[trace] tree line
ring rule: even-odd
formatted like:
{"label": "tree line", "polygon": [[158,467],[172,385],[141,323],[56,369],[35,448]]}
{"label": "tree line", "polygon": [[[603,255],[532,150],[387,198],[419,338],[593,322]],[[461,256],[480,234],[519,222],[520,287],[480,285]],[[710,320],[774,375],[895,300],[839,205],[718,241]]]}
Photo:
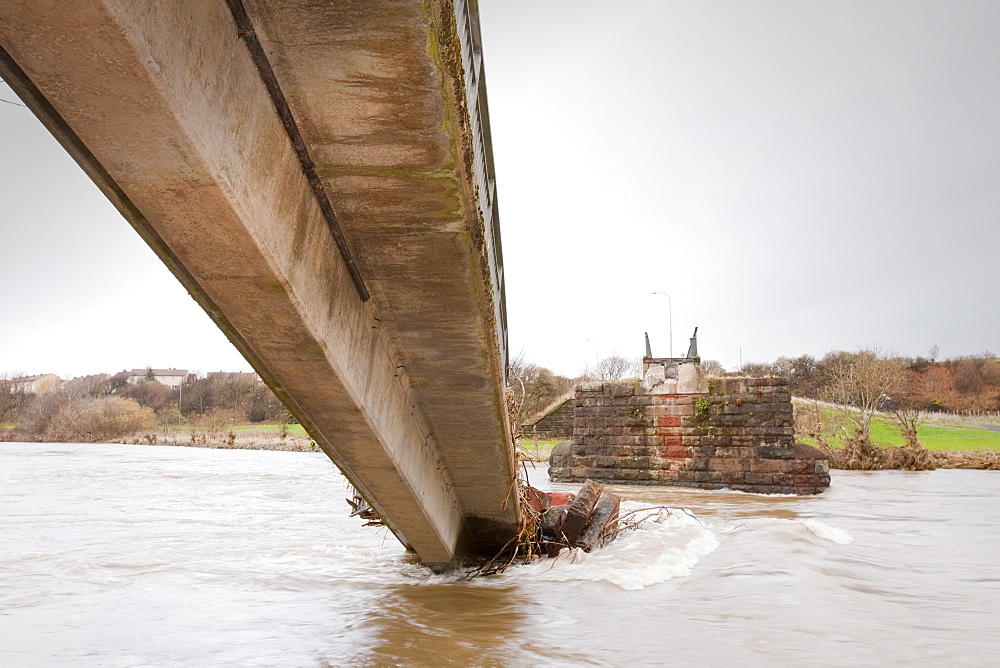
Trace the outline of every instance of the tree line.
{"label": "tree line", "polygon": [[0,375],[0,424],[14,425],[14,429],[3,430],[8,439],[97,442],[112,440],[140,431],[185,424],[216,430],[222,426],[252,423],[289,423],[293,419],[270,389],[251,374],[214,374],[185,382],[176,389],[156,381],[152,377],[129,383],[129,372],[114,374],[95,374],[67,380],[58,391],[36,394],[29,392],[13,374]]}
{"label": "tree line", "polygon": [[[873,405],[875,410],[955,411],[1000,410],[1000,359],[990,352],[938,362],[936,346],[926,357],[907,357],[888,354],[878,350],[832,351],[819,358],[806,354],[795,357],[779,357],[774,362],[744,364],[742,368],[729,372],[716,360],[702,360],[702,371],[709,377],[742,376],[758,377],[775,376],[789,378],[791,394],[800,398],[822,400],[854,407]],[[521,423],[530,422],[570,394],[578,383],[590,380],[622,380],[640,377],[642,359],[624,357],[616,353],[583,370],[577,377],[560,375],[541,365],[529,361],[523,352],[510,362],[508,379],[518,403],[518,418]]]}
{"label": "tree line", "polygon": [[586,365],[578,376],[570,377],[560,375],[545,367],[527,360],[525,353],[521,352],[508,365],[508,383],[515,398],[518,423],[522,424],[537,417],[546,410],[570,395],[578,383],[597,380],[616,381],[639,377],[641,370],[641,358],[627,358],[615,352],[591,365]]}
{"label": "tree line", "polygon": [[869,363],[873,355],[896,370],[892,391],[886,393],[895,400],[925,411],[955,411],[1000,410],[1000,359],[990,352],[936,362],[936,350],[932,349],[928,357],[906,357],[883,353],[875,350],[865,350],[853,352],[833,351],[818,359],[810,355],[802,355],[794,358],[780,357],[772,363],[746,363],[739,375],[789,377],[792,395],[804,398],[828,399],[831,389],[838,385],[842,370],[853,365]]}

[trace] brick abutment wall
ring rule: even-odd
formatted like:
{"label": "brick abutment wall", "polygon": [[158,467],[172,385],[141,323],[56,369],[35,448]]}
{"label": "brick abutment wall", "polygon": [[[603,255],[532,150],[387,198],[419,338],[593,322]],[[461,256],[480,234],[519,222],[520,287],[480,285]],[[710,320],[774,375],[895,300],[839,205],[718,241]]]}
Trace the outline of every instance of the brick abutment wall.
{"label": "brick abutment wall", "polygon": [[570,448],[554,451],[549,468],[553,480],[576,481],[591,479],[605,483],[675,485],[711,489],[725,488],[758,493],[817,494],[829,486],[828,461],[817,449],[794,443],[792,407],[787,378],[729,378],[710,381],[707,394],[646,394],[639,383],[584,383],[576,391],[573,437]]}
{"label": "brick abutment wall", "polygon": [[533,424],[527,424],[523,426],[524,435],[529,438],[548,439],[571,438],[574,430],[575,408],[576,402],[574,398],[569,398],[564,402],[538,420]]}

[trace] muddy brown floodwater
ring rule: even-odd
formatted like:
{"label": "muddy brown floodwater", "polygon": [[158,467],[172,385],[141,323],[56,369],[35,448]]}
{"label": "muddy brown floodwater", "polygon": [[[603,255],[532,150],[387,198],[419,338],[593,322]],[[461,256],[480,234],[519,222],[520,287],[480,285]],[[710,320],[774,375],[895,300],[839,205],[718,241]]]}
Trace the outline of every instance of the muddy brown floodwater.
{"label": "muddy brown floodwater", "polygon": [[[1000,472],[955,470],[924,472],[834,472],[831,490],[819,497],[764,497],[738,493],[618,487],[629,508],[659,504],[691,511],[670,513],[593,554],[568,554],[470,583],[455,575],[434,576],[411,560],[391,536],[347,518],[347,485],[323,454],[144,446],[0,443],[0,666],[102,665],[257,665],[304,666],[376,664],[546,665],[619,664],[725,665],[998,664],[1000,652]],[[575,486],[551,484],[540,467],[533,482],[544,489],[569,490]]]}

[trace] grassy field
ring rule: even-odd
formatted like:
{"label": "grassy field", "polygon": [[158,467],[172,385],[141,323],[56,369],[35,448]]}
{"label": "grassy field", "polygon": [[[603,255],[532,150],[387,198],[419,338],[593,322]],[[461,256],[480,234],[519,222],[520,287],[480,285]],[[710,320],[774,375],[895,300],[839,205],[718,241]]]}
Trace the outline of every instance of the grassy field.
{"label": "grassy field", "polygon": [[[918,436],[923,446],[930,450],[987,450],[1000,451],[1000,431],[993,431],[977,425],[977,418],[949,418],[945,421],[925,424],[919,428]],[[871,435],[873,443],[886,446],[902,446],[903,441],[895,421],[888,417],[876,416],[872,421]],[[250,424],[224,427],[219,430],[225,433],[232,431],[243,437],[279,437],[281,424]],[[547,440],[521,439],[518,445],[534,459],[541,460],[547,459],[552,449],[559,441]],[[160,429],[177,434],[189,434],[193,432],[204,432],[206,428],[187,425],[177,425]],[[821,406],[820,413],[825,423],[833,424],[837,421],[838,411],[830,406]],[[288,424],[288,435],[302,438],[309,438],[301,424]],[[796,400],[797,410],[812,410],[811,404]],[[841,436],[836,436],[831,439],[828,434],[827,439],[835,446],[840,446]],[[13,429],[15,424],[0,424],[0,429]],[[815,446],[815,439],[803,438],[804,442]]]}
{"label": "grassy field", "polygon": [[[992,431],[977,424],[977,418],[950,418],[948,423],[927,423],[918,428],[918,437],[922,445],[929,450],[993,450],[1000,451],[1000,431]],[[874,444],[887,446],[900,446],[904,444],[895,420],[886,416],[875,416],[871,426],[871,437]],[[839,413],[837,409],[821,405],[820,413],[824,422],[831,424],[835,423]],[[811,404],[795,401],[797,410],[812,410]],[[839,446],[842,439],[840,435],[830,440],[831,445]],[[801,439],[807,443],[815,446],[815,441],[811,439]]]}
{"label": "grassy field", "polygon": [[[282,425],[278,424],[249,424],[230,427],[229,429],[237,433],[249,431],[260,432],[272,432],[276,434],[280,433]],[[303,427],[299,424],[289,424],[287,426],[289,435],[304,437],[308,437],[307,433]]]}
{"label": "grassy field", "polygon": [[[272,435],[279,436],[282,426],[278,424],[261,424],[254,424],[222,426],[215,428],[221,433],[235,432],[238,436],[250,434]],[[179,434],[189,434],[193,432],[202,433],[209,429],[205,426],[195,426],[188,424],[163,426],[157,428],[164,432]],[[288,435],[297,437],[308,438],[307,433],[300,424],[288,424]]]}
{"label": "grassy field", "polygon": [[[922,445],[929,450],[987,450],[1000,451],[1000,432],[969,425],[953,425],[925,424],[918,429],[918,437]],[[872,424],[871,435],[873,443],[884,446],[902,446],[904,442],[894,421],[883,417],[875,417]],[[547,459],[552,449],[560,441],[523,439],[518,442],[522,449],[534,459],[542,460]],[[841,438],[828,438],[832,446],[840,446]],[[801,441],[815,446],[815,439],[802,438]]]}
{"label": "grassy field", "polygon": [[[993,431],[977,425],[977,418],[960,418],[948,417],[946,423],[930,423],[922,425],[918,431],[918,437],[923,446],[929,450],[987,450],[1000,451],[1000,431]],[[877,445],[890,446],[902,446],[904,442],[894,419],[883,416],[876,416],[873,420],[871,430],[872,441]],[[519,446],[535,459],[547,459],[552,449],[559,441],[546,440],[520,439]],[[829,424],[835,423],[838,413],[834,407],[821,406],[822,419]],[[832,445],[840,446],[841,437],[828,438]],[[811,409],[811,405],[796,402],[798,408]],[[815,445],[814,439],[803,438],[803,442]]]}
{"label": "grassy field", "polygon": [[517,442],[521,449],[529,455],[534,461],[547,461],[552,449],[561,441],[555,440],[544,440],[522,439]]}

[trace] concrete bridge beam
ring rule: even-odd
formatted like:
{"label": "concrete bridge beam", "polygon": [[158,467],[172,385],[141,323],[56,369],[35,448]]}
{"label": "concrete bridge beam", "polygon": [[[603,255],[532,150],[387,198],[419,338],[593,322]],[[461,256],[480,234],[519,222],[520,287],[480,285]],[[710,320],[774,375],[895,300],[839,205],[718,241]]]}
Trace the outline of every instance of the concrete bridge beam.
{"label": "concrete bridge beam", "polygon": [[[465,554],[487,553],[511,537],[517,522],[516,503],[503,504],[515,471],[503,401],[503,362],[495,326],[497,287],[490,279],[476,188],[467,110],[458,96],[462,71],[453,68],[458,37],[441,46],[456,29],[447,3],[331,2],[316,15],[316,3],[248,2],[246,17],[275,77],[270,84],[255,60],[233,2],[210,0],[140,3],[124,0],[9,0],[0,10],[0,71],[272,388],[402,541],[429,564],[445,564]],[[276,85],[300,131],[301,147],[274,103]],[[413,89],[395,97],[385,89],[398,79]],[[369,21],[379,14],[394,21],[389,27]],[[302,146],[315,166],[312,173],[302,157]]]}

